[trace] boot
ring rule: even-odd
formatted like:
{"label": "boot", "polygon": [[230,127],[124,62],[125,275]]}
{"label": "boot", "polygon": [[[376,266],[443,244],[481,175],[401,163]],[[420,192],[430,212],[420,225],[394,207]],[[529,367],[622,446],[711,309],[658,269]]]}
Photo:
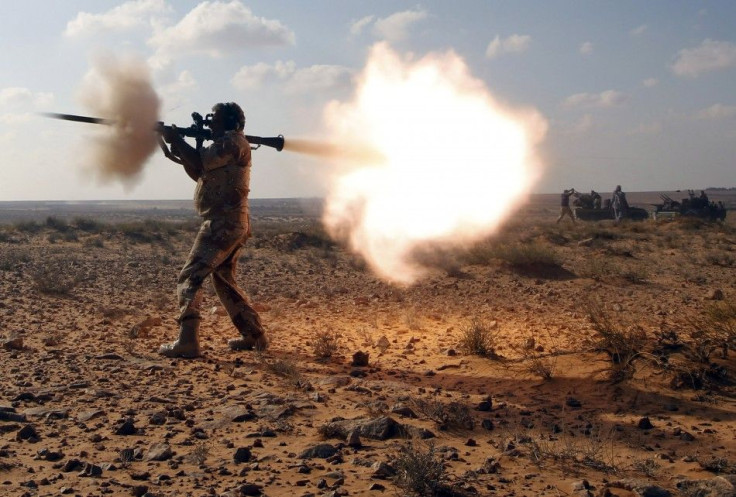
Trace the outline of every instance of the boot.
{"label": "boot", "polygon": [[201,356],[201,352],[198,339],[198,330],[201,319],[191,318],[182,321],[180,325],[180,330],[178,339],[171,343],[162,345],[158,352],[165,357],[174,358],[195,358]]}
{"label": "boot", "polygon": [[230,339],[228,342],[228,346],[233,350],[248,350],[265,351],[268,347],[269,343],[264,333],[255,336],[254,335],[242,336],[238,338]]}

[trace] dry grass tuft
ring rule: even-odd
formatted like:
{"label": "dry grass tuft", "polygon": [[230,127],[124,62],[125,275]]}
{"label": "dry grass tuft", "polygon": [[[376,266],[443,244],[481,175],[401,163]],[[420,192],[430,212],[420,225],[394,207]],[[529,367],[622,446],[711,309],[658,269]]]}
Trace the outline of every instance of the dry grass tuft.
{"label": "dry grass tuft", "polygon": [[496,353],[497,337],[497,332],[498,328],[496,322],[488,323],[483,321],[475,317],[467,326],[463,327],[461,331],[460,348],[467,353],[488,358],[498,358]]}
{"label": "dry grass tuft", "polygon": [[443,461],[433,445],[422,447],[417,444],[403,446],[395,462],[397,473],[394,483],[409,495],[420,497],[431,497],[439,495],[447,479]]}

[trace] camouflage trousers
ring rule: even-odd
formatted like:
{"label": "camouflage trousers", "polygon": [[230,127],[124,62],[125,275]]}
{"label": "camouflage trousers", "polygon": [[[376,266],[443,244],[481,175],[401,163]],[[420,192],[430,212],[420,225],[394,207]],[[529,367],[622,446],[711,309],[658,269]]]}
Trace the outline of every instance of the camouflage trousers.
{"label": "camouflage trousers", "polygon": [[243,337],[257,337],[263,334],[263,330],[259,315],[249,304],[243,291],[239,288],[235,279],[239,255],[249,235],[247,223],[225,220],[204,220],[201,226],[187,260],[178,278],[177,292],[180,309],[179,323],[192,319],[201,319],[200,308],[203,296],[202,286],[207,277],[211,275],[215,291],[235,326]]}

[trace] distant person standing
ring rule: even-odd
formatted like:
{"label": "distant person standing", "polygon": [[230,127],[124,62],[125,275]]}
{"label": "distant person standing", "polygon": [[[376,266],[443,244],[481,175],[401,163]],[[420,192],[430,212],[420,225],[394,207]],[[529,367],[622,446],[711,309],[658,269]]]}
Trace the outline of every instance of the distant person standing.
{"label": "distant person standing", "polygon": [[601,205],[602,201],[601,195],[597,192],[593,190],[592,189],[590,194],[592,200],[593,208],[596,209],[601,209]]}
{"label": "distant person standing", "polygon": [[574,225],[576,223],[574,214],[570,207],[570,197],[577,192],[572,188],[564,191],[561,195],[561,203],[560,214],[555,223],[559,223],[566,215],[569,216]]}
{"label": "distant person standing", "polygon": [[614,213],[615,222],[618,223],[627,215],[628,211],[628,204],[625,193],[622,190],[620,185],[617,185],[613,193],[611,201],[611,205],[613,209]]}

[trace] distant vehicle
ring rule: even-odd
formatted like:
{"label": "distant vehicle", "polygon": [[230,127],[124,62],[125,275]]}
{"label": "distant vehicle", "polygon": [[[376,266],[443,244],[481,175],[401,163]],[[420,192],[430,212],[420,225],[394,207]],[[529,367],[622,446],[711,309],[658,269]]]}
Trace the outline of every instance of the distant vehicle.
{"label": "distant vehicle", "polygon": [[[576,193],[573,202],[576,219],[587,221],[611,220],[615,219],[614,211],[610,199],[607,199],[597,208],[594,196],[590,194],[582,194]],[[638,221],[644,220],[649,218],[649,213],[646,209],[635,207],[628,207],[625,218],[628,219]]]}
{"label": "distant vehicle", "polygon": [[688,190],[688,198],[683,199],[679,202],[672,199],[667,194],[660,194],[660,198],[663,200],[663,204],[655,204],[655,209],[653,216],[655,219],[668,217],[680,217],[678,216],[691,217],[715,221],[718,220],[722,221],[726,219],[727,209],[723,203],[710,201],[704,191],[697,197],[692,190]]}

